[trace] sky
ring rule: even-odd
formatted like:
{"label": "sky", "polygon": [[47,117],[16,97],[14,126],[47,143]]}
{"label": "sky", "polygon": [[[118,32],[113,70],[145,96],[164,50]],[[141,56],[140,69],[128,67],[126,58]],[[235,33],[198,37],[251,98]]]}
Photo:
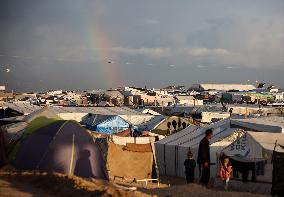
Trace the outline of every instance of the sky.
{"label": "sky", "polygon": [[40,91],[52,89],[81,89],[88,90],[123,86],[156,87],[160,88],[170,85],[182,85],[189,86],[194,83],[255,83],[259,81],[284,87],[284,0],[278,0],[142,0],[24,0],[0,0],[0,84],[5,84],[8,89],[18,91]]}

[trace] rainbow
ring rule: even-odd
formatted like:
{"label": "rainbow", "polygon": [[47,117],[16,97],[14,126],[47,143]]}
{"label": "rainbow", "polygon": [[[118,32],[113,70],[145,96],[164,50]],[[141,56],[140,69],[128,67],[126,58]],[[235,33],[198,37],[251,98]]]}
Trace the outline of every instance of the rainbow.
{"label": "rainbow", "polygon": [[95,76],[97,76],[101,79],[102,79],[106,87],[110,88],[113,87],[117,87],[121,85],[122,85],[122,78],[120,74],[120,70],[116,61],[112,62],[113,55],[111,53],[111,40],[110,36],[108,36],[107,32],[103,32],[103,28],[101,28],[92,22],[87,25],[88,30],[87,41],[88,42],[93,54],[94,54],[95,61],[99,68]]}

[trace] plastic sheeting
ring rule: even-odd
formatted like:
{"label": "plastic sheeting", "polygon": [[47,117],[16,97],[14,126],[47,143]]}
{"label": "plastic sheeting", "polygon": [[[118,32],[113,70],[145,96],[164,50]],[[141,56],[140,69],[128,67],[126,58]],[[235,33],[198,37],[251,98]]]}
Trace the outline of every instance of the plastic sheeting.
{"label": "plastic sheeting", "polygon": [[113,115],[86,115],[88,116],[84,117],[81,123],[85,125],[88,129],[101,133],[110,134],[118,133],[127,129],[130,127],[130,124],[119,116]]}

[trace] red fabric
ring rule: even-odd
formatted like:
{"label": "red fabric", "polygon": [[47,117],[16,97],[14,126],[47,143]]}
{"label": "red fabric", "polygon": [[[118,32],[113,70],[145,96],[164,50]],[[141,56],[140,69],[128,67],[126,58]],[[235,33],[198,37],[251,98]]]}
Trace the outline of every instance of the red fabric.
{"label": "red fabric", "polygon": [[219,174],[222,180],[225,180],[231,177],[232,171],[232,166],[224,167],[226,166],[221,166],[220,170],[220,174]]}

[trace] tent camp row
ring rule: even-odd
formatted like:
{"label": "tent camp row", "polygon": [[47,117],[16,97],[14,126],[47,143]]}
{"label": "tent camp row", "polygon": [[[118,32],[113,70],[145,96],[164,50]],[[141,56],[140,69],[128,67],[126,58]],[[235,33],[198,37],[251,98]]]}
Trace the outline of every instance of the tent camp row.
{"label": "tent camp row", "polygon": [[[282,133],[261,132],[249,131],[245,131],[239,128],[232,128],[229,119],[227,119],[205,127],[190,126],[181,131],[155,143],[155,147],[160,175],[184,177],[184,165],[183,163],[186,158],[187,153],[189,149],[193,152],[194,159],[197,160],[198,149],[199,143],[204,136],[207,129],[213,129],[213,137],[210,141],[211,174],[213,178],[218,176],[217,171],[220,166],[220,157],[224,155],[228,156],[233,164],[233,167],[242,175],[250,170],[252,174],[250,178],[256,181],[270,183],[272,182],[272,171],[273,167],[271,163],[273,151],[284,152],[284,149],[275,146],[276,139],[279,144],[284,144],[284,134]],[[198,180],[199,174],[198,167],[196,170],[196,177]],[[244,171],[243,169],[248,169]]]}
{"label": "tent camp row", "polygon": [[157,174],[153,167],[155,163],[154,150],[154,145],[155,137],[127,137],[111,136],[111,138],[98,139],[93,137],[88,130],[81,126],[78,122],[70,120],[54,119],[57,117],[48,117],[40,116],[33,119],[29,119],[26,123],[28,129],[24,130],[22,135],[16,140],[14,145],[9,153],[9,160],[18,170],[35,170],[43,172],[55,172],[89,178],[108,179],[115,177],[122,177],[126,179],[137,180],[142,179],[153,178],[153,173]]}
{"label": "tent camp row", "polygon": [[[205,131],[208,129],[213,129],[213,137],[211,141],[211,150],[210,154],[212,162],[216,161],[216,153],[223,148],[227,146],[232,142],[239,136],[242,135],[243,131],[239,129],[235,128],[230,128],[230,119],[225,119],[227,120],[220,121],[214,124],[210,125],[206,127],[190,126],[183,130],[179,132],[161,140],[155,143],[155,148],[157,157],[157,161],[159,169],[160,174],[172,176],[184,177],[184,167],[183,163],[186,158],[187,153],[189,149],[193,152],[195,160],[197,159],[198,147],[201,140],[205,135]],[[212,165],[211,174],[216,176],[217,169],[216,163]],[[198,173],[196,168],[196,173],[198,178]]]}
{"label": "tent camp row", "polygon": [[4,102],[3,104],[2,102],[0,108],[7,109],[8,109],[8,108],[24,115],[27,115],[40,109],[42,108],[36,105],[33,105],[29,103],[17,102],[19,103],[12,103]]}
{"label": "tent camp row", "polygon": [[[160,116],[160,114],[153,112],[149,113],[149,110],[139,111],[134,110],[127,107],[68,107],[56,106],[48,107],[48,110],[65,120],[74,120],[80,122],[87,114],[110,115],[117,115],[121,117],[129,122],[134,125],[143,124],[151,119],[156,116]],[[44,108],[39,106],[26,103],[9,103],[5,102],[1,104],[0,108],[10,109],[15,111],[21,114],[26,115],[32,114],[37,111]]]}
{"label": "tent camp row", "polygon": [[[81,124],[92,131],[100,132],[106,134],[114,134],[122,131],[128,129],[132,124],[132,127],[140,131],[150,131],[160,124],[165,119],[163,115],[155,116],[142,114],[138,115],[106,115],[86,113],[80,120]],[[67,120],[71,120],[69,119],[65,119],[54,111],[53,108],[43,108],[25,116],[19,123],[8,124],[1,127],[5,132],[7,136],[8,141],[17,140],[21,136],[28,125],[31,121],[39,117],[43,119],[35,124],[40,126],[50,119],[63,120],[61,119]],[[70,119],[73,120],[71,116]]]}

